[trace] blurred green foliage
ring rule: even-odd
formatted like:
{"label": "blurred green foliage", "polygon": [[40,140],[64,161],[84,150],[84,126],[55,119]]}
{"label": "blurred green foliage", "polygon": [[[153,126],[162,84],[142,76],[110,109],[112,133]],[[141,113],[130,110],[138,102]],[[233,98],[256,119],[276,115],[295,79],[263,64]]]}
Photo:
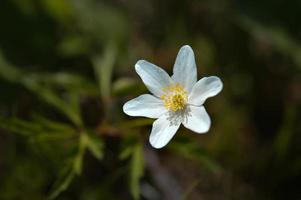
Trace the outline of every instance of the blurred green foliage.
{"label": "blurred green foliage", "polygon": [[[94,0],[2,0],[0,8],[0,166],[0,199],[166,199],[300,199],[301,161],[300,111],[301,93],[301,37],[300,14],[301,5],[299,1],[252,1],[248,2],[220,0],[166,0],[129,1],[119,0],[108,1]],[[192,134],[189,130],[181,129],[170,144],[162,150],[153,150],[147,142],[153,120],[142,118],[129,118],[122,111],[122,106],[127,100],[147,91],[134,71],[134,63],[140,59],[146,59],[164,68],[170,73],[178,49],[185,44],[190,44],[195,51],[199,77],[213,75],[220,76],[224,83],[224,89],[219,96],[205,103],[213,123],[210,132],[205,135]]]}

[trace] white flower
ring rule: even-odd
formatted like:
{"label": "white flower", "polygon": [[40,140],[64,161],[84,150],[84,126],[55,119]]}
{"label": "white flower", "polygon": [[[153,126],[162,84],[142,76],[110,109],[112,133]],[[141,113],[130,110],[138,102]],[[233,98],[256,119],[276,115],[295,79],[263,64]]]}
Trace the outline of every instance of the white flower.
{"label": "white flower", "polygon": [[127,115],[134,116],[140,116],[159,119],[154,121],[149,140],[151,145],[156,148],[162,148],[168,143],[182,124],[187,128],[197,133],[205,133],[210,129],[211,121],[203,105],[207,98],[217,95],[222,89],[223,85],[220,79],[215,76],[205,77],[197,81],[197,72],[194,55],[193,51],[190,46],[186,45],[180,49],[175,62],[173,70],[173,74],[171,77],[162,69],[155,65],[144,60],[139,60],[135,66],[136,71],[148,89],[153,95],[149,94],[144,94],[124,104],[123,110]]}

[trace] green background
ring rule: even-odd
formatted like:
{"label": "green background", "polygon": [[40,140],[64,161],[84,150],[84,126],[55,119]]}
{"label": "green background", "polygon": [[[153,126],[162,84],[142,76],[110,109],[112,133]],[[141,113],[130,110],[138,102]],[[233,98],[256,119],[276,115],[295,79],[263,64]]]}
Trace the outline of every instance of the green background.
{"label": "green background", "polygon": [[[0,199],[73,199],[77,200],[112,199],[163,199],[254,200],[301,199],[301,125],[300,121],[301,83],[301,11],[301,0],[240,1],[236,0],[135,0],[131,1],[125,0],[1,0],[0,9]],[[205,106],[212,120],[212,126],[208,134],[198,135],[182,127],[165,149],[157,150],[150,146],[148,139],[153,120],[144,118],[130,118],[121,111],[125,102],[143,93],[148,93],[134,69],[135,63],[141,59],[147,60],[171,72],[179,48],[186,44],[190,45],[195,53],[199,77],[215,75],[222,79],[225,87],[219,95],[206,101]]]}

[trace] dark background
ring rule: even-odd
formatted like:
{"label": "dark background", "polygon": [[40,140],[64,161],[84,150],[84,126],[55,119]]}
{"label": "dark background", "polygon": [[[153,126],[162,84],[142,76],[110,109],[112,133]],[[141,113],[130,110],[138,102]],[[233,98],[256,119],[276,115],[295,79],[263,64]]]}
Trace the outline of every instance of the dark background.
{"label": "dark background", "polygon": [[[301,199],[301,125],[300,121],[301,83],[301,11],[301,0],[236,1],[232,0],[145,0],[111,0],[1,0],[0,7],[0,199],[83,199],[204,199],[208,200],[249,199],[266,200]],[[219,76],[224,84],[223,92],[204,103],[213,122],[209,134],[199,135],[182,128],[165,148],[158,150],[152,148],[147,141],[153,120],[142,118],[131,118],[122,113],[122,105],[127,101],[147,91],[134,70],[134,64],[140,59],[145,59],[162,67],[170,73],[179,48],[187,43],[194,49],[198,68],[198,78],[213,75]]]}

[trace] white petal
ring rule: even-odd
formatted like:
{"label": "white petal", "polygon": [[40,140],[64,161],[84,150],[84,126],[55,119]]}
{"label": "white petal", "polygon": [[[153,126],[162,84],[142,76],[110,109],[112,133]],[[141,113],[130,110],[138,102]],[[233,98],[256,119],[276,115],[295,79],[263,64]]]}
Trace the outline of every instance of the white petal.
{"label": "white petal", "polygon": [[167,112],[167,110],[164,106],[164,105],[163,101],[156,97],[152,95],[148,94],[145,94],[131,100],[124,104],[123,109],[123,110],[127,115],[134,116],[139,116],[153,118],[158,118],[166,112]]}
{"label": "white petal", "polygon": [[193,87],[188,100],[189,104],[196,105],[202,105],[205,101],[208,98],[216,95],[221,91],[223,87],[223,83],[222,82],[219,78],[215,76],[210,76],[212,77],[205,77],[198,81]]}
{"label": "white petal", "polygon": [[135,67],[136,71],[141,78],[144,83],[149,90],[151,92],[155,95],[159,97],[164,94],[163,89],[167,87],[173,83],[173,82],[169,75],[162,69],[155,65],[144,60],[140,60],[136,63]]}
{"label": "white petal", "polygon": [[187,128],[197,133],[205,133],[209,130],[211,123],[211,122],[210,118],[205,109],[204,106],[193,106],[189,105],[187,109],[189,110],[188,113],[187,118],[183,121],[183,125]]}
{"label": "white petal", "polygon": [[171,121],[168,116],[167,114],[166,114],[162,116],[154,122],[149,140],[151,145],[155,148],[161,148],[165,146],[172,138],[175,134],[179,127],[181,123],[181,121]]}
{"label": "white petal", "polygon": [[185,45],[180,49],[178,54],[174,65],[173,72],[174,73],[172,77],[175,83],[179,83],[184,86],[185,89],[189,92],[190,92],[194,84],[196,83],[197,79],[197,72],[195,60],[194,53],[191,47],[187,45]]}

